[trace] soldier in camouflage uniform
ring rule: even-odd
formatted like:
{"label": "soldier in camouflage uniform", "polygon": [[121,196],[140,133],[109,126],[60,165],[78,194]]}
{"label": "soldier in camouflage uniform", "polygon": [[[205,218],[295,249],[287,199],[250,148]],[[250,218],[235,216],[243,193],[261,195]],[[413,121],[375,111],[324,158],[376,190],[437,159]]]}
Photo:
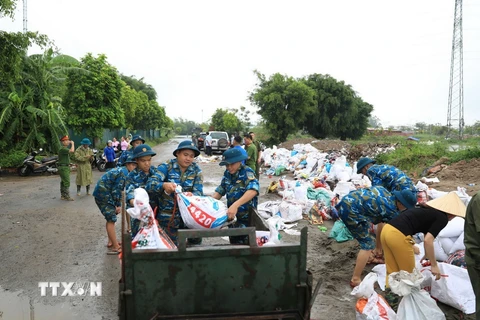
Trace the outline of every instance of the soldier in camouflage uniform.
{"label": "soldier in camouflage uniform", "polygon": [[119,158],[117,163],[117,167],[120,167],[124,165],[129,156],[133,156],[133,151],[135,148],[137,146],[145,143],[145,140],[139,135],[135,135],[130,142],[130,145],[133,147],[130,149],[124,150]]}
{"label": "soldier in camouflage uniform", "polygon": [[93,193],[95,200],[95,202],[106,220],[106,228],[108,240],[107,247],[119,252],[120,250],[120,246],[117,240],[115,232],[115,223],[117,220],[116,214],[120,213],[121,208],[122,192],[124,190],[127,176],[136,166],[136,162],[131,155],[127,160],[124,166],[112,169],[103,175],[97,183]]}
{"label": "soldier in camouflage uniform", "polygon": [[[226,169],[220,185],[216,189],[212,197],[219,200],[226,194],[228,208],[227,213],[229,219],[232,220],[236,215],[237,221],[233,224],[229,225],[229,228],[242,228],[250,226],[249,208],[256,208],[258,203],[259,183],[255,176],[255,172],[249,167],[241,163],[247,158],[241,151],[235,148],[232,148],[224,152],[222,160],[220,163],[221,166],[225,165]],[[230,238],[230,244],[248,244],[248,236],[234,236]]]}
{"label": "soldier in camouflage uniform", "polygon": [[[163,228],[175,244],[177,244],[177,237],[178,229],[184,229],[186,228],[180,214],[174,192],[177,185],[181,186],[183,192],[188,192],[194,195],[203,196],[203,179],[202,170],[194,160],[200,153],[192,141],[186,140],[179,144],[177,148],[173,153],[176,158],[169,161],[158,166],[156,174],[149,180],[147,188],[155,191],[156,195],[157,213],[156,217],[159,223]],[[189,244],[201,244],[201,238],[188,239]]]}
{"label": "soldier in camouflage uniform", "polygon": [[[415,194],[407,190],[390,192],[382,186],[377,186],[369,188],[364,188],[353,191],[346,195],[342,199],[336,206],[339,216],[352,235],[360,243],[360,251],[358,254],[352,279],[350,284],[353,288],[361,282],[361,274],[373,250],[375,255],[381,255],[382,251],[381,245],[379,237],[380,236],[382,223],[387,222],[398,215],[402,210],[413,208],[416,203],[416,199]],[[377,225],[377,238],[369,232],[371,223]]]}
{"label": "soldier in camouflage uniform", "polygon": [[[134,190],[137,188],[144,188],[149,195],[152,208],[156,205],[152,200],[153,190],[148,189],[147,185],[150,179],[156,174],[157,170],[155,167],[151,166],[151,158],[157,154],[152,150],[151,147],[145,144],[139,144],[133,151],[133,157],[136,161],[137,167],[128,174],[126,181],[126,199],[127,203],[130,207],[134,207]],[[140,220],[131,218],[131,228],[132,240],[139,231]]]}
{"label": "soldier in camouflage uniform", "polygon": [[409,190],[416,193],[416,189],[412,181],[404,172],[397,168],[393,166],[389,165],[376,165],[374,160],[366,157],[360,159],[357,164],[357,173],[360,174],[361,173],[368,176],[372,183],[372,186],[382,186],[386,188],[390,192],[394,191]]}

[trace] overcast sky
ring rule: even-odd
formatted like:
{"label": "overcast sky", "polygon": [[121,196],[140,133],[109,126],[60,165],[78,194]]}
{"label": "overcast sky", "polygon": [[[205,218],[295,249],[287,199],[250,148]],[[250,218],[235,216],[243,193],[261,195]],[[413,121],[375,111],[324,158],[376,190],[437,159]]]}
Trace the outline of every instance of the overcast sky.
{"label": "overcast sky", "polygon": [[[268,1],[264,0],[218,1],[102,0],[28,0],[28,30],[48,34],[62,52],[79,59],[87,53],[106,54],[109,62],[125,75],[134,75],[152,85],[157,91],[159,104],[166,107],[167,115],[172,118],[181,117],[198,122],[207,120],[217,108],[237,108],[242,105],[249,107],[248,94],[256,85],[255,69],[268,76],[276,72],[299,78],[313,73],[328,74],[351,85],[365,101],[375,106],[373,114],[381,120],[382,125],[409,125],[418,122],[446,124],[453,25],[454,0],[360,1],[356,0]],[[464,108],[466,124],[472,124],[480,118],[480,1],[464,0],[463,5],[464,75]],[[15,22],[5,18],[0,19],[0,29],[10,31],[22,31],[22,0],[18,2]]]}

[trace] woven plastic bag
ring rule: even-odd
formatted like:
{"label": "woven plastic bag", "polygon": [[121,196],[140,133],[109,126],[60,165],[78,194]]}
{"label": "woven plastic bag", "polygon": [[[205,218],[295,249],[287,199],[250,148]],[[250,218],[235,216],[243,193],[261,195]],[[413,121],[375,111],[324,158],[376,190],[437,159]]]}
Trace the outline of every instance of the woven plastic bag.
{"label": "woven plastic bag", "polygon": [[377,275],[371,271],[356,288],[350,293],[358,299],[356,305],[356,320],[396,320],[397,318],[395,313],[382,296],[378,295],[374,289],[374,285],[377,280]]}
{"label": "woven plastic bag", "polygon": [[398,307],[397,314],[397,320],[409,320],[413,319],[418,320],[440,320],[445,319],[445,316],[441,310],[437,305],[435,300],[431,298],[429,293],[419,287],[424,280],[424,276],[416,269],[412,273],[402,270],[399,272],[395,272],[389,275],[389,284],[392,292],[403,297]]}
{"label": "woven plastic bag", "polygon": [[138,188],[134,190],[134,207],[127,209],[128,214],[132,217],[140,220],[140,228],[134,239],[132,241],[132,248],[141,249],[175,249],[176,246],[161,228],[159,229],[158,223],[155,217],[152,209],[149,203],[149,197],[147,192],[142,188]]}
{"label": "woven plastic bag", "polygon": [[182,193],[180,186],[177,186],[176,193],[177,201],[182,219],[187,227],[191,229],[214,229],[222,227],[228,222],[227,209],[226,205],[220,201],[208,196],[197,196],[190,193]]}

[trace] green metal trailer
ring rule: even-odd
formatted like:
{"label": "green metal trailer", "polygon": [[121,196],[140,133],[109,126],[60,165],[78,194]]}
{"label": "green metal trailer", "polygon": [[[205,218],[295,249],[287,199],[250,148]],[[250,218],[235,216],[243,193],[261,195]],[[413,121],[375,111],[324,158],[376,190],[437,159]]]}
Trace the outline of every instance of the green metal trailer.
{"label": "green metal trailer", "polygon": [[[314,298],[320,286],[319,281],[312,296],[312,276],[306,269],[307,241],[307,228],[302,228],[300,243],[257,247],[254,227],[239,229],[203,230],[180,230],[178,234],[178,248],[174,250],[156,250],[134,249],[124,244],[122,258],[122,276],[119,286],[119,319],[131,320],[152,319],[310,319],[310,311]],[[249,245],[204,245],[187,247],[187,238],[236,236],[237,235],[249,235]],[[251,215],[255,226],[264,229],[264,224],[255,209]],[[122,244],[132,243],[130,235],[122,225]]]}

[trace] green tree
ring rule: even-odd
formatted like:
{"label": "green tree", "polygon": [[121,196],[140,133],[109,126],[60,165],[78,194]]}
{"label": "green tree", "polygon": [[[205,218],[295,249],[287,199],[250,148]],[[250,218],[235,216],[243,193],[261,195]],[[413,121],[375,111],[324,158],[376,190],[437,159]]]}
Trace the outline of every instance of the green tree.
{"label": "green tree", "polygon": [[80,67],[90,72],[81,74],[69,74],[67,80],[67,88],[64,105],[68,113],[67,124],[78,132],[85,128],[87,136],[98,138],[102,136],[104,128],[113,129],[120,128],[125,125],[125,115],[120,105],[122,85],[122,82],[115,67],[109,64],[105,55],[100,55],[96,58],[90,53],[81,59]]}
{"label": "green tree", "polygon": [[67,132],[64,120],[64,110],[61,104],[61,98],[57,95],[61,88],[65,73],[72,70],[66,66],[74,64],[76,60],[70,57],[55,54],[51,48],[43,54],[24,56],[22,60],[22,79],[10,86],[10,92],[7,99],[3,99],[0,120],[0,132],[4,134],[5,141],[11,141],[15,145],[19,145],[25,151],[41,146],[55,151],[58,147],[58,137]]}
{"label": "green tree", "polygon": [[251,115],[251,111],[246,108],[247,107],[242,106],[238,109],[233,109],[232,112],[236,115],[240,122],[240,127],[236,130],[239,131],[248,132],[252,126],[250,115]]}
{"label": "green tree", "polygon": [[277,73],[273,75],[268,79],[262,74],[257,71],[254,71],[258,81],[255,89],[250,93],[249,98],[252,104],[259,108],[258,112],[264,120],[265,129],[272,135],[271,143],[275,143],[285,141],[288,135],[299,130],[307,120],[315,111],[315,91],[309,87],[302,81]]}
{"label": "green tree", "polygon": [[421,133],[424,133],[427,129],[427,124],[424,122],[418,122],[414,124],[416,125],[415,126],[417,130]]}
{"label": "green tree", "polygon": [[174,122],[174,125],[172,125],[176,128],[180,128],[180,131],[176,133],[180,134],[187,135],[193,134],[192,133],[198,125],[193,121],[184,119],[185,118],[175,118],[173,122]]}
{"label": "green tree", "polygon": [[142,92],[146,94],[148,98],[148,100],[157,100],[157,93],[155,89],[151,85],[144,82],[143,79],[145,78],[136,79],[135,76],[130,76],[121,75],[121,79],[130,87],[138,92]]}
{"label": "green tree", "polygon": [[238,131],[242,130],[242,125],[240,120],[236,114],[237,110],[230,111],[225,109],[218,108],[212,116],[211,121],[211,125],[215,130],[220,131],[224,131],[231,132]]}
{"label": "green tree", "polygon": [[135,118],[137,110],[137,106],[141,104],[141,96],[137,93],[138,92],[127,85],[125,83],[122,87],[121,92],[120,106],[124,112],[125,116],[125,124],[126,128],[132,130],[136,126]]}
{"label": "green tree", "polygon": [[2,16],[6,16],[11,18],[12,20],[14,17],[14,12],[16,8],[16,1],[14,0],[0,0],[0,17]]}
{"label": "green tree", "polygon": [[348,138],[355,139],[359,139],[366,131],[370,114],[373,110],[373,106],[363,101],[355,92],[350,85],[346,85],[343,81],[338,81],[329,75],[313,74],[304,79],[304,83],[315,91],[316,110],[305,122],[305,127],[310,134],[317,138],[325,138],[329,136],[339,137],[342,141]]}
{"label": "green tree", "polygon": [[165,135],[167,136],[173,131],[174,123],[172,119],[167,116],[165,118],[164,128],[163,128],[165,131]]}

